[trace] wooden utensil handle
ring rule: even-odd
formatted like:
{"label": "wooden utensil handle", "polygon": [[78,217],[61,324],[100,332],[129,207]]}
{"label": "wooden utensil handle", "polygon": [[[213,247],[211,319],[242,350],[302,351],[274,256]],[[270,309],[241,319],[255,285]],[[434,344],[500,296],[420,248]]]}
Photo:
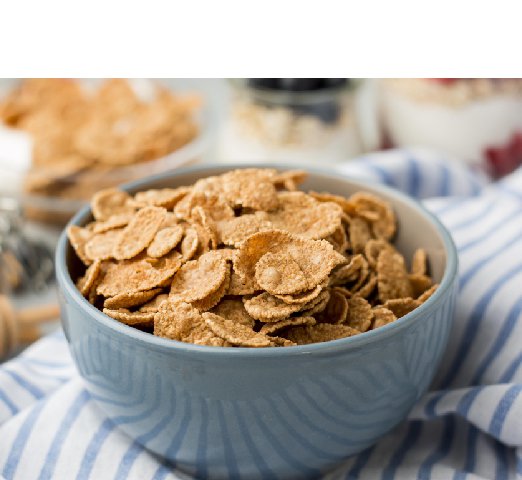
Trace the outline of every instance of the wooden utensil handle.
{"label": "wooden utensil handle", "polygon": [[58,304],[51,304],[26,308],[16,311],[17,320],[20,322],[22,328],[32,325],[37,325],[49,321],[58,319],[60,316],[60,310]]}

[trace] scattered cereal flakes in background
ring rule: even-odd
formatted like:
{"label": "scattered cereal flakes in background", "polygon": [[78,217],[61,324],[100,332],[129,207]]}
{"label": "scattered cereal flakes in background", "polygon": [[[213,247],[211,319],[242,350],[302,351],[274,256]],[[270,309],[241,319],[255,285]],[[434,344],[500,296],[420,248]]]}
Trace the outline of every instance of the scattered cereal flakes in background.
{"label": "scattered cereal flakes in background", "polygon": [[423,248],[414,252],[409,273],[403,256],[389,241],[396,232],[395,216],[387,203],[363,191],[348,198],[324,193],[307,194],[296,190],[296,185],[306,178],[301,171],[279,173],[274,170],[246,169],[200,180],[193,186],[144,191],[132,196],[117,190],[104,191],[96,197],[97,219],[85,227],[70,227],[67,235],[78,256],[88,267],[77,283],[79,291],[114,320],[143,329],[153,327],[155,335],[197,345],[235,347],[286,347],[327,341],[351,336],[386,325],[407,314],[425,302],[437,288],[428,275],[428,258]]}
{"label": "scattered cereal flakes in background", "polygon": [[[195,113],[200,103],[187,96],[179,97],[156,82],[149,82],[149,98],[142,98],[135,89],[132,80],[118,79],[107,79],[99,87],[88,80],[60,79],[26,79],[0,100],[0,120],[11,127],[26,131],[31,137],[33,145],[32,164],[24,182],[24,189],[32,194],[69,199],[83,200],[88,198],[97,190],[118,181],[128,181],[136,177],[137,173],[128,169],[118,171],[118,167],[155,160],[166,156],[193,140],[198,133]],[[97,208],[103,201],[94,200],[94,214],[97,220],[105,220],[124,204],[105,204]]]}
{"label": "scattered cereal flakes in background", "polygon": [[115,215],[128,214],[132,214],[135,210],[135,208],[129,204],[130,196],[128,193],[116,188],[110,188],[97,192],[92,198],[91,203],[91,207],[94,218],[98,221],[104,221]]}

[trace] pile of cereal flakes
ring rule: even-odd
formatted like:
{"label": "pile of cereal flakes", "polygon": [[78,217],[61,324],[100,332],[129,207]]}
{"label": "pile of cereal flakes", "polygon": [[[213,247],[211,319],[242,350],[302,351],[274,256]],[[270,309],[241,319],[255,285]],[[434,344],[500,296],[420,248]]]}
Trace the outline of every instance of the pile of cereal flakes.
{"label": "pile of cereal flakes", "polygon": [[192,186],[143,191],[132,196],[114,188],[99,192],[92,198],[92,212],[96,220],[85,227],[71,226],[68,230],[69,239],[78,256],[88,268],[77,282],[78,289],[90,302],[112,318],[162,337],[201,345],[253,347],[290,346],[321,342],[359,334],[385,325],[410,312],[429,298],[437,287],[427,274],[426,252],[420,248],[414,253],[409,272],[403,257],[390,242],[396,233],[396,219],[390,204],[371,194],[359,191],[349,198],[323,193],[297,191],[297,185],[307,177],[303,171],[278,172],[272,169],[242,169],[199,180]]}
{"label": "pile of cereal flakes", "polygon": [[182,147],[197,136],[198,128],[193,116],[201,100],[192,96],[180,97],[155,83],[147,84],[150,91],[148,97],[139,96],[129,81],[122,79],[109,79],[93,90],[75,79],[26,79],[0,103],[0,120],[10,127],[21,129],[30,134],[33,146],[31,167],[26,176],[24,187],[27,192],[44,196],[79,199],[88,199],[99,189],[131,178],[122,178],[121,167],[160,158]]}

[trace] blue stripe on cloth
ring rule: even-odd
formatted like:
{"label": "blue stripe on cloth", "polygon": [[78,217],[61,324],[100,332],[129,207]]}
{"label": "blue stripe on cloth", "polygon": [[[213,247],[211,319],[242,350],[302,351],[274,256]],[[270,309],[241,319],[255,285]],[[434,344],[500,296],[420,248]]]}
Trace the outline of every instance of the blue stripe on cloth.
{"label": "blue stripe on cloth", "polygon": [[447,224],[447,227],[451,230],[452,234],[464,228],[468,228],[472,226],[477,223],[484,221],[485,217],[492,209],[498,201],[498,199],[494,199],[494,200],[487,202],[483,208],[477,213],[472,216],[468,217],[464,217],[464,219],[459,219],[458,223],[452,224]]}
{"label": "blue stripe on cloth", "polygon": [[111,420],[105,419],[101,424],[91,440],[84,453],[76,478],[78,480],[87,480],[89,477],[99,452],[105,440],[114,429],[115,425]]}
{"label": "blue stripe on cloth", "polygon": [[522,201],[522,192],[519,191],[514,189],[502,182],[495,186],[502,192],[507,194],[513,197],[517,200]]}
{"label": "blue stripe on cloth", "polygon": [[469,267],[461,273],[459,283],[461,291],[480,270],[488,265],[490,261],[496,258],[507,249],[522,241],[522,229],[515,233],[515,235],[504,243],[493,250],[489,250],[487,254],[483,257],[474,261],[473,265]]}
{"label": "blue stripe on cloth", "polygon": [[130,471],[135,460],[142,451],[144,451],[143,447],[137,442],[133,441],[130,446],[125,453],[121,460],[117,471],[115,476],[115,480],[123,480],[127,479]]}
{"label": "blue stripe on cloth", "polygon": [[170,411],[166,416],[161,419],[153,428],[144,434],[136,438],[136,440],[130,446],[122,458],[116,475],[116,479],[126,479],[135,461],[144,450],[141,444],[145,444],[158,436],[161,431],[165,429],[173,415]]}
{"label": "blue stripe on cloth", "polygon": [[2,474],[7,480],[14,479],[18,465],[25,448],[27,442],[33,429],[34,425],[38,419],[41,412],[46,402],[45,400],[41,400],[31,409],[25,420],[20,427],[18,432],[12,445],[6,462],[3,469]]}
{"label": "blue stripe on cloth", "polygon": [[466,444],[466,458],[464,467],[463,471],[456,471],[453,477],[453,480],[463,480],[467,478],[467,472],[473,472],[474,470],[476,458],[476,448],[478,437],[479,430],[472,424],[468,424],[468,432]]}
{"label": "blue stripe on cloth", "polygon": [[509,476],[509,472],[508,467],[509,463],[508,456],[508,449],[509,448],[497,441],[494,441],[494,448],[496,456],[496,463],[495,480],[508,480]]}
{"label": "blue stripe on cloth", "polygon": [[422,179],[418,164],[417,162],[410,158],[408,158],[408,182],[407,191],[412,197],[417,198],[420,196],[421,183]]}
{"label": "blue stripe on cloth", "polygon": [[38,358],[28,357],[21,356],[15,360],[21,363],[27,363],[45,367],[50,368],[55,368],[59,369],[64,368],[70,368],[72,365],[72,363],[60,362],[53,362]]}
{"label": "blue stripe on cloth", "polygon": [[4,403],[13,416],[14,415],[18,412],[18,408],[15,404],[4,391],[0,389],[0,401]]}
{"label": "blue stripe on cloth", "polygon": [[380,178],[381,182],[389,186],[395,186],[394,180],[390,173],[380,165],[368,159],[364,165],[364,166],[372,171],[377,174]]}
{"label": "blue stripe on cloth", "polygon": [[369,462],[371,456],[375,449],[375,446],[371,446],[373,447],[368,448],[361,453],[357,455],[355,463],[352,467],[348,472],[346,476],[346,480],[359,479],[361,472]]}
{"label": "blue stripe on cloth", "polygon": [[455,198],[450,197],[444,204],[441,208],[436,208],[430,207],[430,210],[438,216],[443,217],[449,213],[453,210],[457,208],[461,208],[463,204],[471,200],[467,197],[453,197]]}
{"label": "blue stripe on cloth", "polygon": [[475,305],[465,328],[459,345],[456,350],[456,354],[449,371],[441,383],[444,388],[450,385],[457,376],[473,344],[473,342],[478,333],[479,327],[486,312],[488,305],[503,286],[522,271],[522,265],[516,265],[515,267],[507,271],[503,277],[494,282],[486,292],[482,296]]}
{"label": "blue stripe on cloth", "polygon": [[521,318],[522,308],[522,297],[520,297],[510,310],[493,345],[478,367],[476,372],[470,384],[479,384],[488,368],[494,361],[504,347],[507,340],[511,338],[512,333],[517,324],[517,321]]}
{"label": "blue stripe on cloth", "polygon": [[387,465],[383,471],[382,480],[394,480],[397,470],[403,462],[410,449],[415,445],[421,434],[422,428],[422,422],[413,420],[409,422],[408,429],[406,435]]}
{"label": "blue stripe on cloth", "polygon": [[45,396],[45,393],[39,388],[23,377],[17,373],[4,368],[2,371],[9,376],[21,387],[31,394],[37,400]]}
{"label": "blue stripe on cloth", "polygon": [[429,418],[435,418],[436,416],[435,410],[438,402],[447,394],[451,392],[447,391],[441,391],[436,394],[429,400],[425,406],[424,411],[425,415]]}
{"label": "blue stripe on cloth", "polygon": [[63,444],[72,426],[83,408],[89,402],[89,394],[83,389],[76,397],[63,418],[61,423],[51,443],[42,469],[40,473],[39,480],[47,480],[52,478],[55,466],[59,456]]}
{"label": "blue stripe on cloth", "polygon": [[506,225],[508,220],[514,221],[515,219],[520,217],[522,220],[522,211],[518,210],[514,211],[510,211],[505,215],[500,218],[496,223],[490,226],[487,233],[482,233],[472,240],[468,241],[467,243],[458,245],[458,251],[460,255],[467,250],[475,246],[488,240],[492,237],[498,234],[498,230],[503,226]]}
{"label": "blue stripe on cloth", "polygon": [[[472,472],[474,468],[476,456],[476,445],[478,432],[477,428],[470,424],[468,427],[468,437],[466,445],[467,448],[466,453],[466,459],[464,467],[464,472],[456,472],[454,476],[454,480],[462,480],[467,476],[465,472]],[[462,417],[467,418],[472,405],[475,400],[485,388],[485,386],[481,386],[470,389],[460,400],[456,408],[456,410]]]}
{"label": "blue stripe on cloth", "polygon": [[418,474],[418,480],[429,480],[431,476],[431,472],[434,465],[445,457],[449,452],[454,441],[455,427],[455,418],[448,416],[443,418],[444,429],[439,443],[435,451],[431,454],[428,457],[421,465]]}
{"label": "blue stripe on cloth", "polygon": [[522,352],[520,352],[516,358],[509,364],[505,371],[500,378],[500,383],[509,383],[513,381],[513,378],[522,363]]}
{"label": "blue stripe on cloth", "polygon": [[500,437],[505,420],[511,408],[522,390],[522,385],[514,385],[508,389],[500,401],[496,408],[488,429],[491,434],[497,438]]}
{"label": "blue stripe on cloth", "polygon": [[449,195],[451,191],[452,183],[452,178],[449,170],[447,166],[442,162],[439,163],[439,168],[441,172],[441,176],[439,182],[438,197],[445,197]]}
{"label": "blue stripe on cloth", "polygon": [[460,414],[462,417],[466,418],[468,415],[470,410],[473,403],[480,393],[484,390],[485,386],[481,386],[479,387],[475,387],[469,390],[464,395],[459,401],[456,408],[456,412]]}

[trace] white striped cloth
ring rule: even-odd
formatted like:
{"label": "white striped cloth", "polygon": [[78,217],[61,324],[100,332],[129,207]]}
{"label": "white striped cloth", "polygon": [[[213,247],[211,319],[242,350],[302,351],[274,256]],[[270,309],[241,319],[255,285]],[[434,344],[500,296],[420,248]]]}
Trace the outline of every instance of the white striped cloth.
{"label": "white striped cloth", "polygon": [[[425,204],[440,217],[453,234],[460,256],[460,290],[455,321],[448,349],[432,389],[418,402],[407,420],[371,448],[348,459],[326,478],[410,479],[522,479],[522,168],[497,184],[488,184],[481,176],[430,152],[414,150],[374,154],[340,167],[345,173],[386,183],[424,200]],[[7,479],[164,479],[187,478],[129,439],[104,417],[86,392],[72,362],[63,336],[59,331],[38,342],[18,357],[0,366],[0,475]]]}

